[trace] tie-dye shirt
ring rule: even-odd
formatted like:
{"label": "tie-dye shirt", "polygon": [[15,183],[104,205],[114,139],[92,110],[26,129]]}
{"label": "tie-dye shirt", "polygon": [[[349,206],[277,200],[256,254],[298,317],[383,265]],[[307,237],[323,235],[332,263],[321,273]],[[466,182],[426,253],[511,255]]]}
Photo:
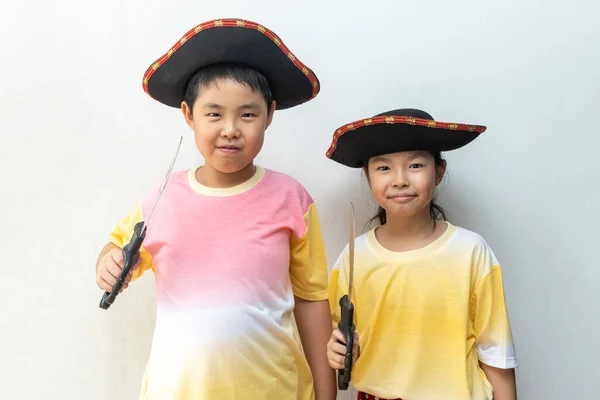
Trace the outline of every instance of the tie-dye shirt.
{"label": "tie-dye shirt", "polygon": [[[142,265],[133,276],[134,280],[150,269],[156,274],[157,316],[151,352],[143,379],[140,399],[156,400],[203,399],[289,399],[308,400],[314,398],[312,376],[303,352],[293,316],[294,296],[311,301],[327,300],[328,273],[316,206],[307,191],[295,180],[284,174],[258,167],[250,180],[233,188],[220,189],[203,186],[195,179],[196,168],[172,174],[149,223],[141,252]],[[148,215],[158,191],[158,186],[143,198],[132,214],[123,219],[112,233],[112,242],[121,247],[131,239],[134,225]]]}
{"label": "tie-dye shirt", "polygon": [[[490,247],[479,235],[449,223],[442,236],[427,246],[413,251],[393,252],[382,246],[376,238],[376,228],[358,237],[355,242],[354,288],[352,298],[355,308],[355,321],[361,352],[352,372],[352,384],[357,390],[382,398],[424,399],[431,400],[492,400],[492,388],[479,365],[479,361],[496,368],[515,368],[517,364],[509,319],[506,307],[500,266]],[[339,298],[348,292],[348,246],[335,263],[330,282],[330,305],[335,323],[340,322]]]}

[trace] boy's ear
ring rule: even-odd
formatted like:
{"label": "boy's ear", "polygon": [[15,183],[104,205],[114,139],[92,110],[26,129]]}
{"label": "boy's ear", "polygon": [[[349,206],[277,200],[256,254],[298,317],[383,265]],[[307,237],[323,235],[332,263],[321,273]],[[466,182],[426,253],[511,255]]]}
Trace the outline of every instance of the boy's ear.
{"label": "boy's ear", "polygon": [[439,185],[442,181],[446,170],[447,164],[446,160],[443,160],[441,165],[436,166],[436,173],[435,186]]}
{"label": "boy's ear", "polygon": [[189,127],[193,129],[193,115],[192,110],[184,100],[181,104],[181,110],[184,116],[186,123]]}
{"label": "boy's ear", "polygon": [[276,107],[276,102],[274,101],[272,101],[271,105],[268,111],[268,115],[265,129],[269,127],[272,121]]}

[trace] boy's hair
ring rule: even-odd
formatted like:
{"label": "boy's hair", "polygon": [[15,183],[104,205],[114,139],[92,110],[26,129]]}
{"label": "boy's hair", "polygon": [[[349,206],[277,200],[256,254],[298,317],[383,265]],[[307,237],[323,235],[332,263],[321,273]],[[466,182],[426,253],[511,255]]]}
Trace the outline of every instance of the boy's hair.
{"label": "boy's hair", "polygon": [[[429,210],[430,216],[434,222],[441,220],[443,221],[447,221],[447,215],[445,211],[442,207],[435,203],[433,198],[429,206]],[[380,206],[379,205],[377,213],[369,222],[372,222],[378,220],[381,225],[383,225],[387,222],[386,213],[385,209]],[[435,166],[437,167],[443,165],[444,160],[442,157],[440,152],[430,152],[434,158]],[[368,160],[367,160],[364,167],[365,173],[369,174],[368,173]]]}
{"label": "boy's hair", "polygon": [[195,102],[199,95],[201,87],[207,87],[221,79],[229,79],[234,80],[251,88],[253,91],[258,92],[262,95],[267,105],[267,110],[269,110],[272,102],[272,95],[269,83],[265,76],[256,70],[244,66],[232,64],[217,64],[202,69],[193,75],[188,84],[184,96],[184,100],[191,110]]}

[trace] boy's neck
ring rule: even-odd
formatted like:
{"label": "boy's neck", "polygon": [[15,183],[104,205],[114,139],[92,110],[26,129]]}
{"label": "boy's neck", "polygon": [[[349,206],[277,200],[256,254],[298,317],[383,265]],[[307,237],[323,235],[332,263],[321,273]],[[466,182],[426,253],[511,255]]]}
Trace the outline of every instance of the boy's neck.
{"label": "boy's neck", "polygon": [[398,252],[415,250],[425,246],[436,240],[445,232],[447,225],[442,223],[435,223],[431,217],[428,209],[422,213],[409,217],[395,217],[388,214],[386,224],[380,227],[376,231],[376,236],[381,245],[392,251],[398,251]]}
{"label": "boy's neck", "polygon": [[241,170],[234,173],[225,173],[217,170],[209,165],[204,165],[196,170],[195,177],[198,182],[199,183],[204,186],[214,188],[227,188],[239,185],[249,180],[256,172],[256,168],[253,163],[251,163]]}

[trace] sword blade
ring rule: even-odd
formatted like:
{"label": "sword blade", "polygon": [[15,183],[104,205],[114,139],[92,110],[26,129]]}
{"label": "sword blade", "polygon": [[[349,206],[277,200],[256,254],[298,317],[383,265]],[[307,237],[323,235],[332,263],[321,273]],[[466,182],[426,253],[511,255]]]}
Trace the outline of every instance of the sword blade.
{"label": "sword blade", "polygon": [[354,208],[353,203],[350,203],[350,227],[349,250],[349,274],[348,295],[348,299],[351,304],[352,301],[353,280],[354,270],[354,250],[355,232],[355,223]]}
{"label": "sword blade", "polygon": [[144,223],[140,232],[144,232],[148,222],[149,221],[164,190],[171,174],[173,168],[179,152],[182,141],[182,136],[180,138],[177,149],[166,175],[159,189],[159,191],[152,208],[147,218],[145,218]]}

